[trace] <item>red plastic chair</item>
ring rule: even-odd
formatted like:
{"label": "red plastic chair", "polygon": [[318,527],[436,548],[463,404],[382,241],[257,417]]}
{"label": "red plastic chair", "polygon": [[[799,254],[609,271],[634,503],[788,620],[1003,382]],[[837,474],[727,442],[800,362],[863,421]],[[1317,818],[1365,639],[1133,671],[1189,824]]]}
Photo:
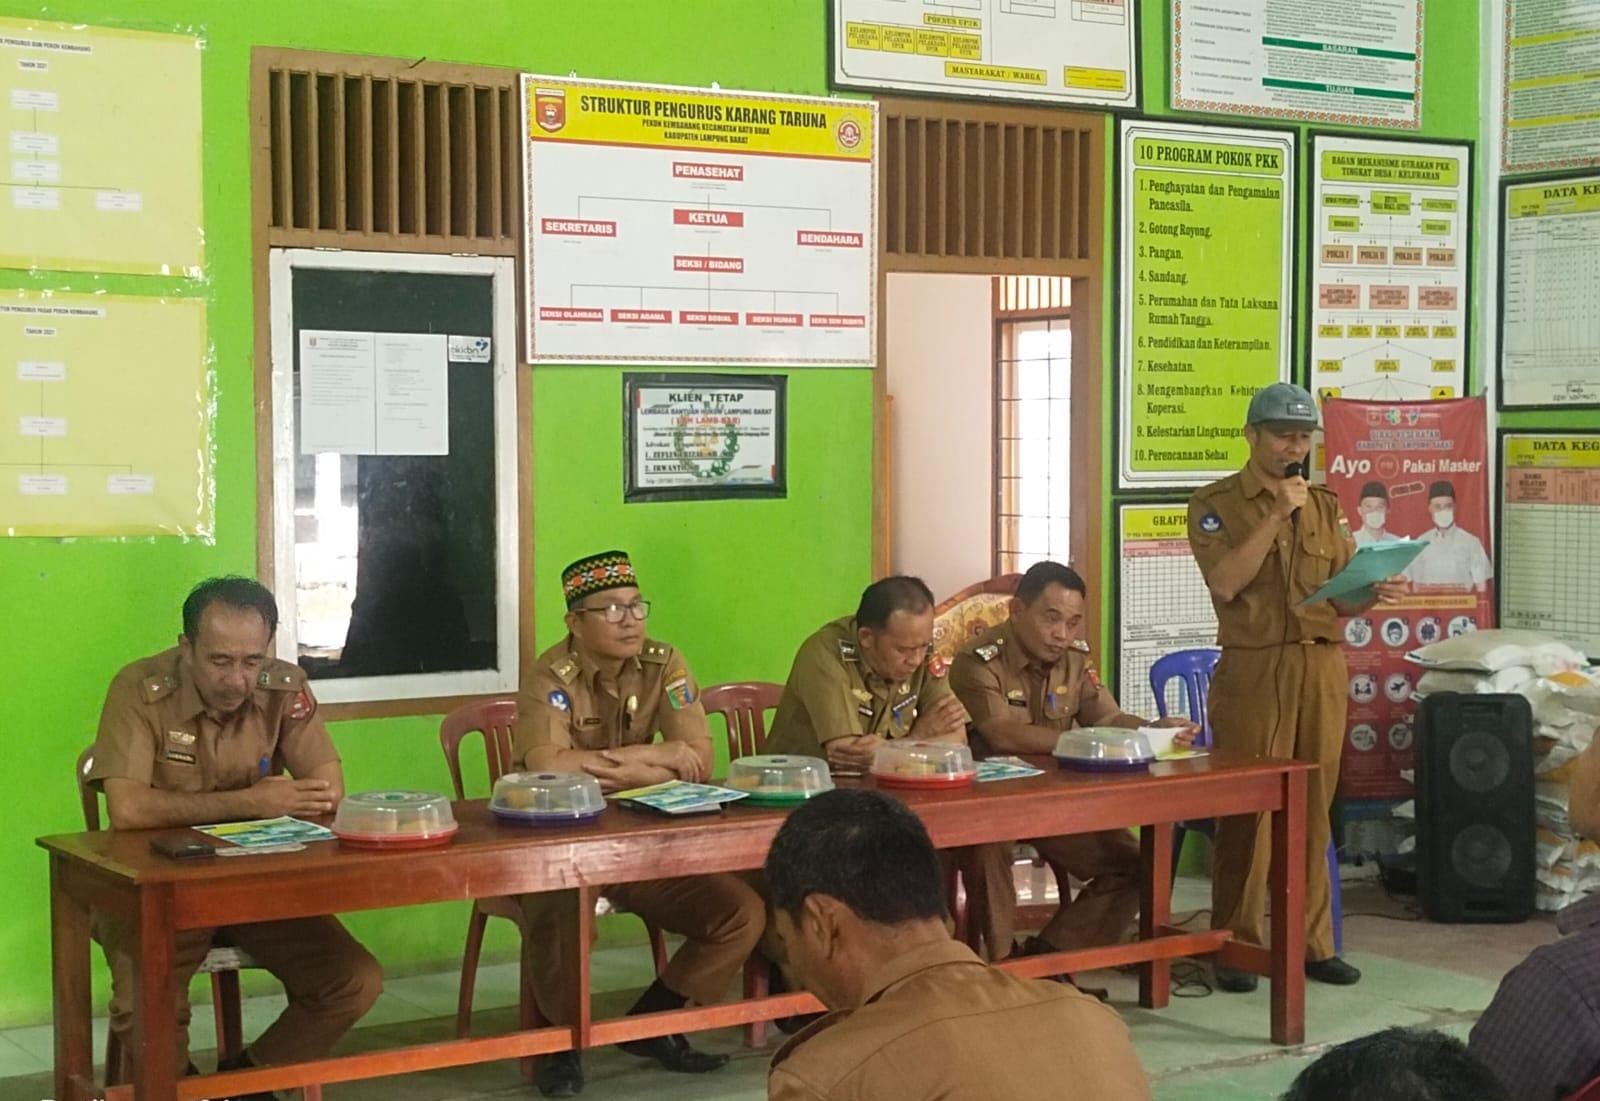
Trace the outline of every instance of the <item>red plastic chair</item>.
{"label": "red plastic chair", "polygon": [[1573,1093],[1567,1096],[1563,1101],[1600,1101],[1600,1077],[1597,1077]]}
{"label": "red plastic chair", "polygon": [[[766,736],[766,712],[777,708],[784,686],[770,682],[736,682],[704,688],[701,697],[703,707],[709,713],[721,714],[725,722],[729,760],[764,752]],[[765,997],[771,989],[771,971],[766,959],[757,953],[746,964],[743,977],[743,990],[745,999]],[[744,1029],[747,1047],[761,1047],[765,1042],[768,1021],[749,1023]]]}
{"label": "red plastic chair", "polygon": [[[223,945],[213,947],[202,961],[199,972],[209,974],[212,988],[212,1001],[219,1060],[234,1058],[243,1049],[241,996],[238,970],[259,967],[249,955],[238,948]],[[79,756],[74,774],[86,829],[98,832],[102,827],[98,793],[88,780],[93,767],[93,746]],[[110,1086],[125,1081],[124,1055],[118,1035],[108,1030],[105,1063],[105,1085]],[[321,1101],[321,1085],[309,1085],[304,1088],[306,1101]]]}
{"label": "red plastic chair", "polygon": [[720,714],[725,720],[729,760],[763,753],[766,736],[765,712],[776,709],[782,696],[783,685],[769,682],[738,682],[713,686],[703,690],[701,699],[706,712]]}
{"label": "red plastic chair", "polygon": [[[490,788],[506,772],[516,771],[521,765],[514,757],[513,743],[518,711],[516,699],[500,699],[463,705],[445,717],[440,727],[440,742],[450,773],[456,799],[467,799],[460,758],[461,744],[469,735],[482,734]],[[518,899],[512,895],[474,899],[464,951],[456,1021],[456,1038],[466,1038],[469,1034],[475,983],[485,930],[490,916],[514,921],[522,936],[527,936],[524,913]],[[529,975],[524,970],[520,978],[519,1015],[520,1028],[530,1029],[541,1025]],[[646,922],[656,973],[665,969],[667,958],[663,932]],[[532,1075],[532,1058],[523,1060],[524,1073]]]}

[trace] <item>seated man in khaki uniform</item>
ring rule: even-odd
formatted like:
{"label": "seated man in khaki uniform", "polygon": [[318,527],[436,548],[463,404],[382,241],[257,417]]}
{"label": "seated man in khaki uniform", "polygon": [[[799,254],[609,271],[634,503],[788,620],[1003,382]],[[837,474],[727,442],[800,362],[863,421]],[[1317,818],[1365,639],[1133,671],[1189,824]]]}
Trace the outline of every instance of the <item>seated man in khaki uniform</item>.
{"label": "seated man in khaki uniform", "polygon": [[864,772],[871,766],[875,752],[887,738],[965,742],[966,713],[950,690],[944,665],[929,659],[933,630],[933,598],[925,583],[914,577],[892,576],[873,583],[864,591],[856,615],[829,622],[807,639],[798,651],[771,726],[765,752],[777,754],[824,756],[835,771]]}
{"label": "seated man in khaki uniform", "polygon": [[[227,577],[203,581],[186,597],[178,646],[124,667],[111,683],[100,720],[89,780],[104,792],[112,829],[162,828],[291,815],[320,815],[332,812],[344,791],[341,765],[300,667],[269,657],[279,615],[273,594],[252,579]],[[218,1069],[319,1059],[372,1006],[382,989],[379,963],[331,915],[177,933],[173,969],[178,998],[178,1063],[187,1062],[189,1005],[182,993],[215,939],[242,949],[284,984],[289,1004],[277,1020],[237,1057]],[[112,971],[111,1025],[128,1052],[132,1024],[133,930],[98,913],[93,924]]]}
{"label": "seated man in khaki uniform", "polygon": [[[978,754],[1049,754],[1061,732],[1076,726],[1142,727],[1147,721],[1125,712],[1101,683],[1082,637],[1087,587],[1075,570],[1046,560],[1026,571],[1010,604],[1009,620],[966,643],[953,660],[949,684],[973,719],[972,745]],[[1030,938],[1023,949],[1026,955],[1119,943],[1139,908],[1140,847],[1127,829],[1086,834],[1033,839],[1027,842],[1053,870],[1064,902],[1038,938]],[[1014,927],[1016,900],[1008,855],[1004,862],[978,862],[973,877],[1000,875],[1000,883],[968,882],[968,891],[985,899],[997,942],[1009,948]],[[1179,739],[1187,743],[1196,728],[1186,719],[1173,717],[1159,724],[1180,728]],[[1087,884],[1069,904],[1068,876]]]}
{"label": "seated man in khaki uniform", "polygon": [[[574,562],[562,574],[568,637],[541,655],[520,701],[514,755],[533,771],[590,772],[607,793],[678,779],[702,783],[709,775],[713,757],[708,722],[685,660],[671,646],[646,639],[643,624],[651,606],[641,596],[631,562],[623,551],[609,551]],[[629,1012],[643,1014],[720,1001],[759,941],[765,925],[765,907],[758,893],[738,876],[722,874],[608,886],[603,893],[613,904],[687,940]],[[552,1023],[570,1024],[577,1006],[577,893],[560,891],[522,897],[528,925],[522,948],[541,1013]],[[621,1049],[686,1074],[722,1068],[728,1057],[696,1051],[681,1034],[620,1044]],[[585,1085],[578,1052],[541,1057],[535,1082],[545,1097],[575,1097]]]}
{"label": "seated man in khaki uniform", "polygon": [[922,823],[900,803],[876,791],[839,789],[825,793],[796,808],[775,837],[764,868],[778,931],[801,982],[833,1011],[790,1040],[775,1054],[767,1080],[769,1101],[1053,1101],[1065,1097],[1112,1101],[1142,1101],[1151,1095],[1126,1027],[1113,1011],[1067,985],[1016,978],[988,966],[946,932],[942,882],[935,853]]}

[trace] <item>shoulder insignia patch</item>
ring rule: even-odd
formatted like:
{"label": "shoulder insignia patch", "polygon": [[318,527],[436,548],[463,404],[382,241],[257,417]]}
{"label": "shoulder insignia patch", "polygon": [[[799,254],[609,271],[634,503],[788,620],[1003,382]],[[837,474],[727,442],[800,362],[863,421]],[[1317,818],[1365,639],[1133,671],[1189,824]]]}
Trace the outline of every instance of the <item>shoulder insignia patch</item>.
{"label": "shoulder insignia patch", "polygon": [[175,678],[169,675],[157,675],[144,678],[140,683],[140,693],[145,703],[154,703],[166,697],[176,690],[177,682]]}
{"label": "shoulder insignia patch", "polygon": [[1214,534],[1222,530],[1222,522],[1220,516],[1214,512],[1208,512],[1199,519],[1198,526],[1201,531],[1208,534]]}
{"label": "shoulder insignia patch", "polygon": [[1070,648],[1074,650],[1086,653],[1090,651],[1090,647],[1087,641],[1083,639],[1075,639],[1070,644]]}
{"label": "shoulder insignia patch", "polygon": [[657,664],[665,664],[671,653],[671,647],[664,644],[647,641],[640,655],[641,661]]}
{"label": "shoulder insignia patch", "polygon": [[949,671],[949,664],[943,656],[937,654],[928,660],[927,666],[929,674],[936,679],[943,679]]}
{"label": "shoulder insignia patch", "polygon": [[277,662],[262,670],[258,677],[258,686],[265,689],[280,691],[298,691],[303,689],[305,680],[303,672],[298,666]]}
{"label": "shoulder insignia patch", "polygon": [[565,712],[570,710],[571,705],[570,700],[566,692],[558,689],[550,692],[547,697],[548,703],[557,710]]}
{"label": "shoulder insignia patch", "polygon": [[1000,652],[1000,648],[997,644],[991,643],[976,648],[974,652],[982,661],[986,663],[995,659]]}
{"label": "shoulder insignia patch", "polygon": [[857,642],[842,638],[838,643],[839,655],[842,660],[848,662],[856,662],[859,658],[859,651]]}
{"label": "shoulder insignia patch", "polygon": [[664,693],[673,709],[677,710],[689,706],[697,698],[690,684],[686,673],[681,673],[664,687]]}
{"label": "shoulder insignia patch", "polygon": [[295,697],[289,708],[288,717],[292,720],[300,720],[308,718],[315,712],[316,706],[314,699],[308,690],[302,688]]}
{"label": "shoulder insignia patch", "polygon": [[552,672],[556,677],[564,682],[570,682],[576,675],[578,668],[577,662],[571,656],[563,659],[553,667]]}

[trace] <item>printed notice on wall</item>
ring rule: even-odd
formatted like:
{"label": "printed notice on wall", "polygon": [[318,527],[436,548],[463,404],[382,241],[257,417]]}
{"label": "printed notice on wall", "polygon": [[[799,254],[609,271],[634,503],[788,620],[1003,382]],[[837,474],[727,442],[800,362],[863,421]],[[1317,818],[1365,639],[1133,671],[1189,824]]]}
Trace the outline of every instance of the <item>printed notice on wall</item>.
{"label": "printed notice on wall", "polygon": [[912,92],[1127,107],[1136,107],[1138,86],[1135,41],[1137,0],[833,0],[833,82],[836,86],[895,89]]}
{"label": "printed notice on wall", "polygon": [[1594,550],[1600,543],[1600,434],[1509,434],[1502,439],[1500,626],[1549,631],[1573,643],[1594,661],[1600,653],[1600,557]]}
{"label": "printed notice on wall", "polygon": [[524,75],[528,358],[551,363],[658,362],[871,366],[876,351],[876,103],[561,79]]}
{"label": "printed notice on wall", "polygon": [[1120,139],[1119,472],[1122,487],[1196,487],[1240,468],[1248,453],[1241,431],[1250,398],[1258,388],[1289,377],[1291,350],[1294,137],[1288,133],[1135,121],[1123,122]]}
{"label": "printed notice on wall", "polygon": [[193,36],[21,19],[0,19],[0,113],[7,136],[8,172],[0,189],[0,266],[197,277],[203,274],[201,91],[202,40]]}
{"label": "printed notice on wall", "polygon": [[1502,168],[1509,173],[1549,171],[1600,164],[1600,5],[1591,0],[1506,0],[1502,148]]}
{"label": "printed notice on wall", "polygon": [[1501,402],[1507,408],[1549,406],[1600,406],[1600,267],[1600,174],[1580,177],[1509,186],[1505,191],[1501,289]]}
{"label": "printed notice on wall", "polygon": [[449,455],[448,419],[449,409],[447,335],[349,331],[301,330],[298,371],[300,454],[329,452],[357,455]]}
{"label": "printed notice on wall", "polygon": [[1171,0],[1171,105],[1174,109],[1281,118],[1305,122],[1415,129],[1420,126],[1423,25],[1421,0]]}
{"label": "printed notice on wall", "polygon": [[[1187,507],[1182,503],[1163,505],[1120,505],[1119,510],[1119,568],[1118,572],[1119,658],[1118,698],[1126,712],[1149,717],[1158,713],[1149,680],[1150,667],[1163,655],[1179,650],[1215,646],[1217,635],[1217,622],[1207,586],[1195,561],[1187,537]],[[1184,713],[1181,704],[1170,709],[1176,713]]]}
{"label": "printed notice on wall", "polygon": [[785,496],[786,488],[785,421],[786,378],[782,376],[663,374],[626,374],[624,380],[626,431],[625,501]]}
{"label": "printed notice on wall", "polygon": [[211,536],[213,503],[206,305],[201,299],[79,295],[17,290],[0,293],[0,536]]}
{"label": "printed notice on wall", "polygon": [[1332,397],[1393,401],[1452,398],[1463,395],[1468,316],[1470,236],[1470,153],[1468,147],[1317,135],[1313,142],[1313,277],[1310,298],[1311,386],[1321,402]]}

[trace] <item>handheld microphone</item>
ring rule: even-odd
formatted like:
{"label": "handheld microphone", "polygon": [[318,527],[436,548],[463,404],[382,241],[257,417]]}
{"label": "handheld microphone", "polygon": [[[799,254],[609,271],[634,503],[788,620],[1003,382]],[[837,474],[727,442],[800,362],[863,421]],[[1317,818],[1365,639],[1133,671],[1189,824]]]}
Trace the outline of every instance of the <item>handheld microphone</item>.
{"label": "handheld microphone", "polygon": [[[1286,465],[1284,475],[1285,479],[1298,477],[1303,479],[1309,477],[1309,464],[1304,460],[1296,462],[1291,462]],[[1291,524],[1297,528],[1300,508],[1296,507],[1291,514]]]}

